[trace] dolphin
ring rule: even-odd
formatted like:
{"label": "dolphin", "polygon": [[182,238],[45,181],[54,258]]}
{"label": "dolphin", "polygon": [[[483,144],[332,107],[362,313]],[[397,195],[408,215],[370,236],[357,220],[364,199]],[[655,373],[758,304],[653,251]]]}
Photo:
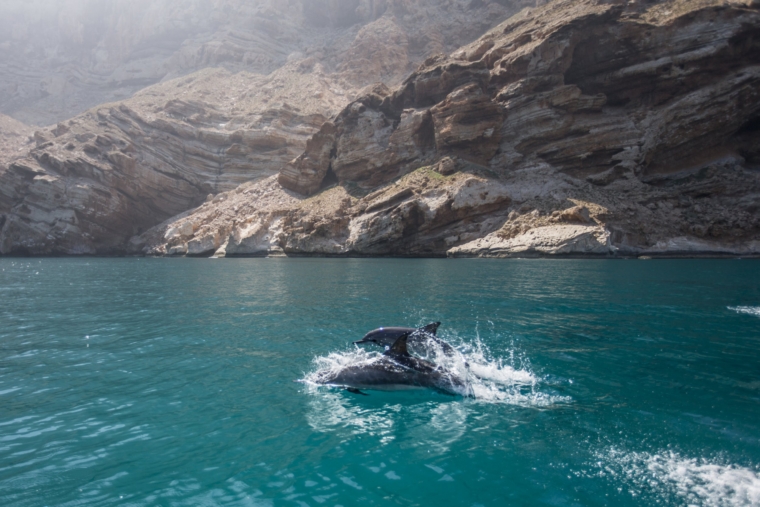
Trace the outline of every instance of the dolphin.
{"label": "dolphin", "polygon": [[343,387],[353,393],[362,394],[361,389],[389,390],[428,388],[452,395],[471,395],[471,390],[463,378],[428,361],[409,355],[406,342],[412,333],[406,332],[400,335],[382,356],[365,362],[344,367],[337,371],[330,370],[317,373],[316,383]]}
{"label": "dolphin", "polygon": [[354,342],[356,344],[372,343],[380,346],[384,348],[391,347],[398,338],[404,334],[408,334],[408,343],[415,351],[421,349],[423,355],[428,355],[430,345],[434,344],[441,348],[445,354],[450,356],[454,354],[455,350],[452,346],[435,336],[441,322],[434,322],[420,328],[398,327],[381,327],[367,333],[361,340]]}

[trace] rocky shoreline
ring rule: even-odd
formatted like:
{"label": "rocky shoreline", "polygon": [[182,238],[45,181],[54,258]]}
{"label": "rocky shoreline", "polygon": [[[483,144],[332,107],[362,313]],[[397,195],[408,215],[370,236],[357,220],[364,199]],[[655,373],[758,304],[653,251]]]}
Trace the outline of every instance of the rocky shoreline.
{"label": "rocky shoreline", "polygon": [[[211,70],[151,87],[124,103],[102,106],[49,130],[38,131],[28,156],[11,160],[0,172],[0,255],[127,255],[221,257],[268,256],[518,257],[629,258],[760,256],[760,4],[756,1],[670,0],[653,4],[633,1],[557,0],[507,17],[520,4],[484,4],[468,15],[478,17],[501,9],[507,19],[453,52],[428,57],[407,77],[358,89],[345,78],[347,70],[358,73],[373,60],[374,36],[409,43],[410,32],[402,35],[412,4],[392,3],[346,47],[356,67],[340,62],[331,75],[316,57],[294,58],[266,77]],[[409,52],[384,54],[384,67],[369,74],[390,78],[409,63]],[[255,92],[272,89],[278,104]],[[205,101],[176,98],[186,92]],[[439,19],[430,9],[426,19]]]}

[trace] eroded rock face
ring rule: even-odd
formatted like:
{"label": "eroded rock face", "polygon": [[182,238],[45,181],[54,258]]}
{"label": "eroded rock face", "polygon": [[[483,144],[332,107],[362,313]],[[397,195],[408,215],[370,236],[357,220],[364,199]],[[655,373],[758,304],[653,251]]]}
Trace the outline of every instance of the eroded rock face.
{"label": "eroded rock face", "polygon": [[487,164],[493,157],[499,148],[503,115],[501,107],[490,99],[477,84],[469,84],[456,89],[441,102],[431,109],[434,127],[436,149],[442,155],[454,154],[481,164]]}
{"label": "eroded rock face", "polygon": [[339,115],[335,122],[337,126],[334,156],[328,161],[338,181],[349,181],[357,183],[366,188],[372,188],[391,180],[422,165],[434,155],[434,144],[432,118],[429,112],[410,109],[405,109],[397,113],[387,107],[389,97],[388,89],[382,88],[352,104]]}
{"label": "eroded rock face", "polygon": [[[323,115],[280,106],[272,110],[248,109],[248,114],[239,114],[227,107],[218,108],[206,102],[165,99],[159,88],[121,104],[98,108],[75,119],[35,133],[36,145],[25,158],[14,161],[0,175],[0,215],[5,217],[0,234],[0,253],[33,255],[54,254],[107,254],[123,252],[129,238],[168,218],[200,204],[208,195],[232,189],[244,182],[275,175],[281,166],[302,151],[307,139],[326,119]],[[245,87],[245,76],[228,76],[227,91],[235,91],[234,81]],[[193,85],[181,82],[167,83],[163,87]]]}
{"label": "eroded rock face", "polygon": [[610,255],[615,253],[615,249],[610,242],[610,233],[603,226],[579,225],[555,225],[534,228],[529,231],[514,237],[507,239],[499,237],[498,233],[455,247],[448,251],[449,257],[470,257],[474,256],[489,257],[503,257],[541,255],[588,256]]}
{"label": "eroded rock face", "polygon": [[[760,13],[755,2],[724,3],[673,1],[654,4],[566,0],[523,11],[450,56],[431,57],[399,87],[383,94],[366,95],[347,107],[336,120],[335,155],[326,163],[343,186],[367,188],[390,181],[420,165],[433,164],[448,175],[457,170],[454,160],[482,167],[513,189],[512,200],[547,214],[569,215],[573,199],[595,204],[607,210],[592,224],[573,226],[531,225],[543,231],[518,238],[499,236],[458,247],[455,255],[507,255],[524,252],[560,254],[578,253],[635,255],[642,252],[679,253],[682,244],[686,253],[697,251],[694,245],[723,244],[728,251],[753,252],[760,232],[757,216],[760,175],[757,170],[760,121]],[[430,113],[433,145],[423,151],[411,136],[398,136],[401,113],[410,110],[420,117]],[[415,221],[409,209],[395,221]],[[399,161],[398,153],[413,153],[412,158]]]}
{"label": "eroded rock face", "polygon": [[330,160],[335,148],[335,136],[336,130],[334,124],[328,121],[323,124],[319,132],[307,141],[304,153],[280,170],[279,180],[284,186],[304,195],[309,195],[317,192],[326,178],[330,167]]}
{"label": "eroded rock face", "polygon": [[420,159],[418,145],[403,135],[404,143],[388,147],[403,110],[411,107],[418,115],[431,114],[436,156],[455,155],[506,174],[518,167],[543,161],[570,175],[604,186],[626,174],[653,174],[687,168],[714,157],[715,153],[743,153],[752,158],[757,151],[756,126],[760,112],[758,52],[757,10],[736,3],[730,8],[693,2],[670,2],[670,11],[661,6],[647,8],[629,4],[566,0],[521,13],[449,57],[431,58],[399,88],[371,101],[369,95],[350,105],[336,120],[338,151],[333,162],[339,180],[377,183],[381,176],[394,177],[392,156],[405,148]]}
{"label": "eroded rock face", "polygon": [[[422,168],[367,195],[353,195],[343,186],[334,186],[310,198],[285,190],[274,177],[254,184],[246,184],[227,194],[219,203],[207,203],[190,213],[164,223],[132,241],[133,252],[151,255],[203,255],[256,256],[274,254],[361,255],[441,255],[451,243],[451,236],[471,238],[496,230],[505,218],[495,212],[510,204],[510,189],[500,183],[482,175],[461,172],[448,177],[442,176],[429,168]],[[194,231],[192,235],[182,235],[183,226],[186,231]]]}
{"label": "eroded rock face", "polygon": [[[410,2],[322,2],[315,17],[316,2],[228,1],[221,2],[115,1],[88,11],[91,2],[68,0],[44,12],[32,12],[19,2],[9,2],[2,5],[15,27],[0,37],[0,66],[7,65],[0,82],[17,80],[0,99],[0,107],[19,116],[44,120],[112,98],[102,95],[105,89],[119,97],[147,84],[212,64],[243,73],[211,68],[151,86],[125,101],[99,106],[74,118],[33,132],[33,145],[0,164],[0,254],[123,254],[131,237],[202,202],[210,195],[228,191],[243,183],[265,179],[299,157],[293,177],[282,171],[282,181],[301,192],[314,193],[325,183],[337,138],[325,122],[336,115],[366,86],[381,78],[392,84],[409,72],[436,39],[439,49],[451,49],[475,37],[513,9],[514,5],[484,4],[466,10],[467,0]],[[13,72],[19,48],[31,35],[30,26],[48,26],[49,34],[29,44],[69,62],[65,68],[50,68],[48,60],[37,60],[35,51],[25,53],[23,80]],[[37,93],[32,82],[48,72],[66,85]],[[415,134],[430,117],[409,115],[397,135]],[[215,237],[187,244],[187,255],[201,255],[220,241]],[[395,165],[419,159],[418,151],[400,150]],[[32,133],[17,126],[19,137],[7,146],[25,146]],[[445,44],[439,40],[441,29],[447,32]],[[50,106],[53,102],[64,104],[60,111]],[[406,146],[394,138],[392,146]],[[347,168],[353,155],[346,154]]]}
{"label": "eroded rock face", "polygon": [[[709,252],[757,254],[760,227],[760,173],[757,169],[760,138],[760,12],[756,2],[668,1],[655,4],[592,0],[559,0],[519,13],[448,56],[432,56],[398,86],[374,85],[352,100],[334,88],[352,69],[339,63],[331,75],[313,57],[291,62],[247,92],[258,105],[278,101],[270,133],[261,142],[270,149],[255,177],[243,161],[219,165],[221,152],[232,161],[260,155],[259,150],[246,151],[245,135],[261,123],[238,129],[232,98],[217,98],[205,114],[188,112],[163,120],[161,131],[190,140],[193,160],[214,160],[220,172],[213,180],[213,166],[203,162],[178,185],[190,185],[175,195],[202,197],[209,180],[222,183],[214,189],[223,193],[207,203],[130,240],[129,252],[161,255],[263,255],[269,253],[337,255],[662,255],[699,253],[700,244]],[[82,218],[110,229],[110,213],[131,219],[135,212],[121,213],[121,198],[101,169],[128,176],[143,166],[150,142],[128,143],[145,128],[133,118],[119,126],[125,145],[97,139],[81,141],[83,154],[109,161],[97,170],[75,163],[88,186],[78,187],[61,176],[69,160],[45,143],[77,136],[75,125],[65,124],[36,136],[39,146],[31,160],[17,161],[7,172],[14,198],[5,198],[6,226],[4,248],[30,249],[24,238],[39,238],[39,245],[66,244],[69,252],[81,250]],[[412,56],[422,46],[403,15],[417,3],[391,1],[394,16],[347,39],[354,48],[373,48],[364,40],[388,32],[392,47],[379,50],[374,72],[390,75],[384,61]],[[50,204],[60,186],[92,200],[93,215]],[[303,133],[301,154],[284,160],[295,138],[286,131]],[[252,180],[272,174],[280,163],[279,175],[232,189],[240,174]],[[309,124],[303,118],[329,109],[331,121]],[[50,227],[68,231],[70,241],[47,239]],[[171,194],[169,182],[159,181],[154,187]],[[357,4],[363,14],[381,3]],[[302,97],[296,105],[279,101],[287,96]],[[73,158],[86,161],[75,144]],[[225,122],[211,129],[218,113]],[[298,72],[314,79],[290,79]],[[165,177],[146,172],[144,179]],[[400,26],[407,38],[395,36]]]}

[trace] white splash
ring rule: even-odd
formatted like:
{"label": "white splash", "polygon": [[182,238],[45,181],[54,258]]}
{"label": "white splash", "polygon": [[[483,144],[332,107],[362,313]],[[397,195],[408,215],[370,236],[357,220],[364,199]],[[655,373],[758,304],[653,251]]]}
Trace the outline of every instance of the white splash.
{"label": "white splash", "polygon": [[760,505],[760,477],[759,470],[702,458],[693,458],[685,457],[676,452],[669,451],[653,454],[645,452],[639,453],[634,452],[628,453],[613,448],[597,455],[599,461],[595,464],[599,469],[597,476],[604,476],[623,481],[630,494],[637,496],[651,491],[659,497],[680,497],[688,506],[721,507],[747,507]]}
{"label": "white splash", "polygon": [[[533,407],[545,407],[570,401],[569,397],[544,393],[539,390],[541,383],[539,379],[530,369],[525,360],[519,368],[515,366],[514,352],[507,358],[494,357],[478,337],[472,343],[455,338],[450,342],[457,352],[448,356],[442,348],[431,342],[427,348],[429,353],[421,357],[430,361],[460,378],[465,379],[466,393],[481,401]],[[382,353],[376,350],[357,348],[339,352],[333,352],[326,356],[314,358],[315,369],[303,377],[305,382],[312,385],[317,384],[318,378],[328,373],[336,373],[347,366],[372,363],[382,358]]]}
{"label": "white splash", "polygon": [[760,317],[760,307],[756,306],[738,306],[734,307],[727,307],[728,309],[736,312],[742,314],[746,314],[755,316]]}
{"label": "white splash", "polygon": [[341,352],[333,352],[328,355],[315,358],[314,363],[316,369],[304,377],[304,381],[309,383],[316,384],[319,377],[326,373],[336,373],[346,367],[355,365],[370,364],[380,359],[383,354],[357,347],[356,348]]}

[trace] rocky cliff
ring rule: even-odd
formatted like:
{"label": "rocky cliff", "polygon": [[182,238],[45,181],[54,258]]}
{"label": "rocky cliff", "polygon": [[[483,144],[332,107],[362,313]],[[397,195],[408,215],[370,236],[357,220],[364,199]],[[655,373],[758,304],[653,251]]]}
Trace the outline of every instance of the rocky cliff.
{"label": "rocky cliff", "polygon": [[506,256],[523,255],[760,255],[760,5],[755,1],[674,0],[656,3],[583,0],[559,0],[537,8],[526,9],[450,55],[430,57],[398,87],[375,86],[346,107],[306,142],[306,151],[269,179],[244,185],[132,239],[132,251],[160,255],[261,255],[272,254]]}
{"label": "rocky cliff", "polygon": [[[474,38],[519,7],[515,2],[335,0],[278,2],[230,0],[191,2],[168,0],[145,2],[68,0],[62,3],[45,3],[46,10],[15,1],[2,5],[15,28],[6,32],[5,52],[0,62],[9,92],[0,94],[2,110],[34,122],[130,93],[147,83],[163,80],[122,101],[101,104],[71,119],[31,133],[19,123],[0,160],[0,254],[123,254],[130,238],[161,222],[243,183],[270,177],[305,150],[308,139],[358,95],[363,87],[378,80],[396,84],[430,52],[449,51]],[[47,76],[66,85],[37,92],[34,84]],[[227,67],[205,69],[172,79],[166,78],[208,65]],[[42,31],[46,34],[38,40],[31,36]],[[51,105],[63,104],[61,112]]]}

